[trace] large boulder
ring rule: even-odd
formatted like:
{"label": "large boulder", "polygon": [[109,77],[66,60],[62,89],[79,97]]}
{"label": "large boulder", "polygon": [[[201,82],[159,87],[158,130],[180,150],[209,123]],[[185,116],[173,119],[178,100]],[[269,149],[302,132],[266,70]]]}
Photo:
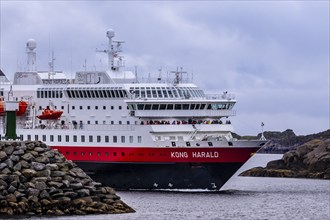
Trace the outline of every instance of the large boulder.
{"label": "large boulder", "polygon": [[261,167],[252,168],[240,174],[242,176],[256,176],[279,177],[318,178],[323,179],[330,179],[330,139],[323,140],[319,139],[314,139],[300,146],[295,150],[291,150],[283,155],[282,159],[269,162],[265,168]]}

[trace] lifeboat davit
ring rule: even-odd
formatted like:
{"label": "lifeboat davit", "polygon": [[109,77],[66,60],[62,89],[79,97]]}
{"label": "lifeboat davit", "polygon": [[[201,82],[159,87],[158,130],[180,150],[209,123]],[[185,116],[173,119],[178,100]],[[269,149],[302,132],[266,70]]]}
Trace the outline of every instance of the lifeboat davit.
{"label": "lifeboat davit", "polygon": [[45,109],[43,110],[41,115],[35,116],[41,120],[52,120],[57,119],[62,116],[63,111],[57,110]]}

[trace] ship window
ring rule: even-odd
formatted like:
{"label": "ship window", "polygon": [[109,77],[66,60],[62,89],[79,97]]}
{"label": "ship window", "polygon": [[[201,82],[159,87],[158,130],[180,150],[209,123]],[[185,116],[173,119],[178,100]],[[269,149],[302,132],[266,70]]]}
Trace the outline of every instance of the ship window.
{"label": "ship window", "polygon": [[75,106],[72,106],[72,110],[75,110]]}
{"label": "ship window", "polygon": [[80,90],[78,90],[79,96],[80,98],[84,98],[84,95],[82,91]]}
{"label": "ship window", "polygon": [[125,143],[125,136],[121,136],[121,142],[124,143]]}
{"label": "ship window", "polygon": [[98,93],[100,98],[103,98],[103,90],[99,90]]}
{"label": "ship window", "polygon": [[123,109],[122,108],[122,106],[119,106],[119,110]]}
{"label": "ship window", "polygon": [[196,104],[196,105],[195,109],[198,110],[200,109],[200,104]]}
{"label": "ship window", "polygon": [[54,136],[52,135],[50,135],[50,142],[53,142],[54,140]]}
{"label": "ship window", "polygon": [[79,106],[80,110],[84,109],[83,108],[83,106]]}
{"label": "ship window", "polygon": [[101,153],[99,152],[96,153],[98,154],[96,155],[101,156]]}
{"label": "ship window", "polygon": [[160,104],[159,106],[159,110],[165,110],[166,108],[166,104]]}
{"label": "ship window", "polygon": [[150,87],[148,87],[146,88],[147,92],[147,98],[151,98],[151,94]]}
{"label": "ship window", "polygon": [[111,124],[114,124],[114,121],[111,121]]}
{"label": "ship window", "polygon": [[108,143],[109,141],[109,136],[105,136],[105,142]]}
{"label": "ship window", "polygon": [[191,146],[190,142],[186,142],[186,144],[189,148]]}
{"label": "ship window", "polygon": [[162,92],[163,91],[164,98],[167,98],[168,96],[168,92],[167,94],[166,88],[163,88]]}
{"label": "ship window", "polygon": [[150,110],[151,108],[151,104],[146,104],[144,110]]}
{"label": "ship window", "polygon": [[65,138],[66,138],[66,142],[69,142],[69,135],[66,135]]}
{"label": "ship window", "polygon": [[173,95],[171,89],[169,89],[168,92],[170,98],[173,98]]}
{"label": "ship window", "polygon": [[87,124],[90,124],[90,121],[88,119]]}
{"label": "ship window", "polygon": [[114,106],[111,106],[111,110],[115,109],[114,108]]}
{"label": "ship window", "polygon": [[46,139],[46,135],[42,135],[42,141],[44,141],[45,143]]}
{"label": "ship window", "polygon": [[183,104],[183,110],[189,110],[189,104]]}
{"label": "ship window", "polygon": [[94,90],[95,97],[98,98],[99,98],[99,91],[98,90]]}
{"label": "ship window", "polygon": [[211,105],[212,104],[207,104],[207,110],[210,110],[212,108]]}
{"label": "ship window", "polygon": [[194,104],[190,104],[190,109],[193,110],[194,110],[196,105]]}
{"label": "ship window", "polygon": [[58,142],[61,142],[61,135],[58,135]]}
{"label": "ship window", "polygon": [[138,111],[139,110],[143,110],[144,105],[142,104],[137,104]]}
{"label": "ship window", "polygon": [[110,90],[111,94],[111,97],[114,98],[115,98],[115,95],[114,90]]}
{"label": "ship window", "polygon": [[97,142],[101,142],[101,136],[97,136]]}
{"label": "ship window", "polygon": [[158,104],[153,104],[152,106],[152,110],[158,110],[159,106]]}
{"label": "ship window", "polygon": [[174,146],[175,148],[176,144],[175,142],[171,142],[173,148]]}
{"label": "ship window", "polygon": [[200,109],[203,109],[201,110],[205,109],[205,105],[207,104],[201,104]]}
{"label": "ship window", "polygon": [[115,157],[117,155],[115,151],[113,154]]}
{"label": "ship window", "polygon": [[113,143],[117,143],[117,136],[113,136]]}
{"label": "ship window", "polygon": [[212,142],[208,142],[209,147],[210,146],[213,146],[213,143]]}
{"label": "ship window", "polygon": [[95,106],[95,110],[98,110],[98,106]]}
{"label": "ship window", "polygon": [[64,106],[61,106],[62,111],[64,108]]}
{"label": "ship window", "polygon": [[120,126],[122,123],[122,121],[119,121]]}
{"label": "ship window", "polygon": [[122,156],[125,156],[125,154],[126,153],[122,152]]}
{"label": "ship window", "polygon": [[104,155],[109,156],[109,153],[107,152],[104,153],[106,154]]}
{"label": "ship window", "polygon": [[139,97],[144,98],[145,98],[145,92],[144,87],[141,87],[141,96]]}
{"label": "ship window", "polygon": [[233,146],[233,143],[229,141],[228,144],[229,146]]}
{"label": "ship window", "polygon": [[93,136],[91,135],[89,135],[89,142],[93,142]]}
{"label": "ship window", "polygon": [[106,106],[103,106],[103,110],[106,110]]}
{"label": "ship window", "polygon": [[87,106],[87,109],[90,110],[90,106]]}
{"label": "ship window", "polygon": [[174,88],[172,88],[172,92],[175,98],[176,97],[177,99],[178,95],[177,90]]}
{"label": "ship window", "polygon": [[107,98],[111,98],[111,95],[109,90],[106,90],[106,96]]}
{"label": "ship window", "polygon": [[35,140],[38,140],[38,135],[35,135]]}
{"label": "ship window", "polygon": [[133,143],[133,136],[129,136],[129,142],[132,143]]}
{"label": "ship window", "polygon": [[162,91],[161,92],[160,88],[157,88],[158,99],[159,98],[163,98]]}
{"label": "ship window", "polygon": [[77,135],[73,135],[73,142],[77,142]]}
{"label": "ship window", "polygon": [[153,98],[157,98],[157,94],[155,89],[156,88],[152,87],[152,96]]}
{"label": "ship window", "polygon": [[142,136],[138,136],[138,143],[142,143]]}
{"label": "ship window", "polygon": [[173,104],[168,104],[167,106],[167,110],[173,110]]}
{"label": "ship window", "polygon": [[127,121],[127,125],[131,124],[130,123],[130,121]]}
{"label": "ship window", "polygon": [[81,156],[84,156],[86,154],[83,152],[81,152]]}
{"label": "ship window", "polygon": [[175,110],[181,110],[182,109],[182,105],[180,104],[175,104]]}
{"label": "ship window", "polygon": [[114,90],[115,94],[115,98],[119,98],[119,94],[118,90]]}
{"label": "ship window", "polygon": [[83,135],[81,135],[81,142],[85,142],[85,136]]}
{"label": "ship window", "polygon": [[89,152],[89,156],[92,156],[92,152]]}

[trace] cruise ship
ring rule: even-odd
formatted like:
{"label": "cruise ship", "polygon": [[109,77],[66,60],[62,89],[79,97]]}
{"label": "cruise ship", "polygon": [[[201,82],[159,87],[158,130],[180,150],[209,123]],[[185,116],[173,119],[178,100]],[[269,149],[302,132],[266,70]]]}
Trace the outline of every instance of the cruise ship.
{"label": "cruise ship", "polygon": [[27,63],[27,71],[15,72],[13,82],[9,81],[4,73],[0,72],[0,93],[1,137],[5,139],[6,129],[6,105],[14,99],[18,104],[16,115],[16,133],[12,139],[29,140],[39,140],[62,153],[68,159],[73,161],[95,180],[119,190],[169,190],[196,189],[219,190],[246,161],[265,144],[266,140],[238,140],[232,137],[233,127],[230,118],[236,115],[234,108],[236,101],[235,96],[227,92],[219,94],[207,94],[189,79],[181,68],[173,71],[173,77],[139,80],[135,72],[125,70],[124,58],[121,54],[123,41],[114,41],[115,32],[110,29],[105,33],[108,40],[108,48],[102,51],[108,56],[108,67],[105,71],[86,70],[76,72],[74,78],[68,78],[64,72],[54,70],[54,59],[52,58],[47,71],[36,71],[36,40],[30,39],[26,43]]}

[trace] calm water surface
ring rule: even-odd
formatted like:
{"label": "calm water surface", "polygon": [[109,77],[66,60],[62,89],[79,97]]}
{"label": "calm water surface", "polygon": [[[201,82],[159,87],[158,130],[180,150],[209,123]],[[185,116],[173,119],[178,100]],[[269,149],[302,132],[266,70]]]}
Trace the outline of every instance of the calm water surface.
{"label": "calm water surface", "polygon": [[243,177],[236,176],[241,172],[249,168],[257,166],[264,166],[270,160],[278,159],[282,155],[277,155],[257,154],[252,158],[225,184],[220,192],[117,192],[121,199],[136,210],[136,213],[115,215],[98,215],[48,218],[31,218],[35,219],[78,220],[101,220],[116,219],[120,220],[139,219],[148,219],[152,220],[173,219],[187,220],[198,219],[306,219],[330,219],[330,181],[325,180],[275,178]]}

